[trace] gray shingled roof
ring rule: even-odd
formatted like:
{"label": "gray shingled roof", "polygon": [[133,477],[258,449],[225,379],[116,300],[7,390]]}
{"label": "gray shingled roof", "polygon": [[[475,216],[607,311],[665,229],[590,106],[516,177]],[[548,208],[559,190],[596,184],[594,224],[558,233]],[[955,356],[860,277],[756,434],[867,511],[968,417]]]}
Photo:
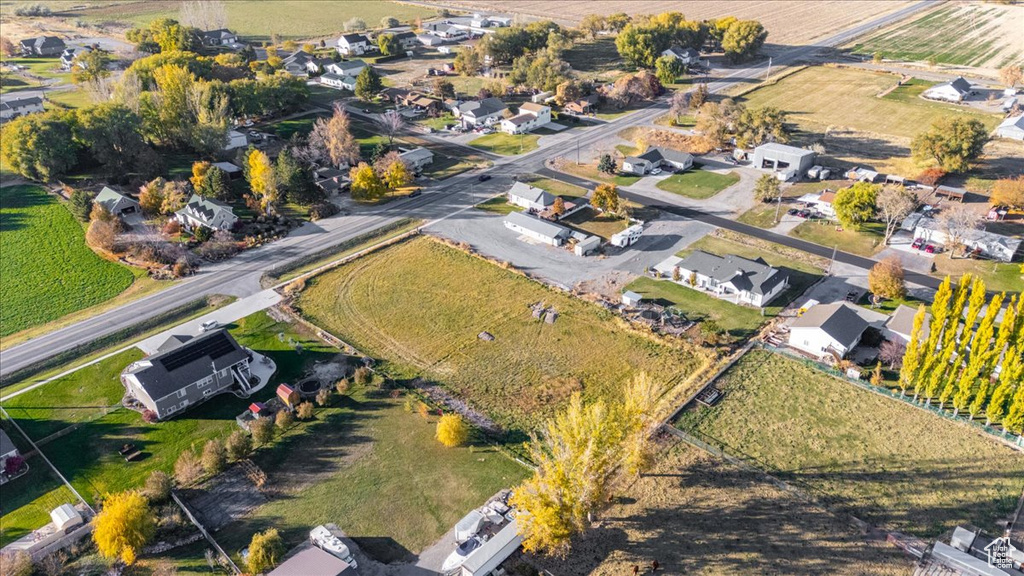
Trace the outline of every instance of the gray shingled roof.
{"label": "gray shingled roof", "polygon": [[[200,335],[178,345],[149,357],[139,367],[132,371],[145,391],[152,399],[157,400],[175,392],[187,385],[211,375],[215,372],[233,365],[247,358],[249,353],[238,344],[226,330],[221,329]],[[167,346],[167,341],[160,348]]]}
{"label": "gray shingled roof", "polygon": [[551,238],[565,238],[569,236],[571,230],[562,226],[537,218],[529,216],[521,212],[510,212],[505,219],[506,221],[519,226],[523,228]]}
{"label": "gray shingled roof", "polygon": [[545,207],[554,203],[554,196],[540,188],[531,186],[522,182],[515,182],[508,192],[509,196],[516,196],[525,199],[530,202],[543,204]]}
{"label": "gray shingled roof", "polygon": [[812,307],[794,321],[792,325],[793,328],[819,328],[835,340],[844,345],[850,345],[859,337],[869,325],[848,303],[843,302],[828,304],[820,304]]}
{"label": "gray shingled roof", "polygon": [[0,428],[0,456],[9,454],[17,450],[16,446],[6,433]]}
{"label": "gray shingled roof", "polygon": [[471,114],[475,117],[486,116],[502,110],[507,107],[503,101],[494,97],[481,100],[466,102],[459,106],[459,110],[461,114]]}
{"label": "gray shingled roof", "polygon": [[653,163],[659,162],[663,160],[671,162],[677,162],[681,163],[692,162],[693,158],[689,153],[663,147],[653,147],[638,157]]}
{"label": "gray shingled roof", "polygon": [[714,279],[719,282],[730,282],[739,289],[762,295],[769,292],[786,279],[787,274],[770,266],[762,260],[751,260],[733,255],[720,256],[697,250],[687,256],[677,264],[681,268],[694,271],[700,274]]}

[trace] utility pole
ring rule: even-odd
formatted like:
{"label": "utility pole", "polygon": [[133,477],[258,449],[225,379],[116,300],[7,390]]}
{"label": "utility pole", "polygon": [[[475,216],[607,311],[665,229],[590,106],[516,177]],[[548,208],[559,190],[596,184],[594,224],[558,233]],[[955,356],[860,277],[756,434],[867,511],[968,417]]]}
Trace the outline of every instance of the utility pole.
{"label": "utility pole", "polygon": [[826,271],[826,276],[831,275],[831,269],[835,260],[836,255],[838,246],[837,243],[834,247],[832,256],[829,263],[828,267]]}
{"label": "utility pole", "polygon": [[577,153],[577,157],[576,164],[580,166],[580,139],[578,135],[577,140],[577,145],[576,149]]}
{"label": "utility pole", "polygon": [[780,219],[781,201],[781,191],[779,195],[777,198],[777,209],[775,217],[775,223],[778,224]]}
{"label": "utility pole", "polygon": [[769,82],[772,63],[772,58],[770,55],[769,60],[768,66],[765,83]]}

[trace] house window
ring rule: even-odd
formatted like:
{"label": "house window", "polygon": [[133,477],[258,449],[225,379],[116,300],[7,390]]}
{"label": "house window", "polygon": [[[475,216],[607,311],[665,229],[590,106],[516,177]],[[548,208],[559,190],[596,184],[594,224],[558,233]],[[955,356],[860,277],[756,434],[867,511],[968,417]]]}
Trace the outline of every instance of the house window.
{"label": "house window", "polygon": [[177,391],[176,394],[178,398],[184,398],[187,394],[187,390],[183,388]]}
{"label": "house window", "polygon": [[208,396],[214,393],[214,390],[212,389],[206,389],[208,390],[204,390],[203,395],[205,396],[203,397]]}

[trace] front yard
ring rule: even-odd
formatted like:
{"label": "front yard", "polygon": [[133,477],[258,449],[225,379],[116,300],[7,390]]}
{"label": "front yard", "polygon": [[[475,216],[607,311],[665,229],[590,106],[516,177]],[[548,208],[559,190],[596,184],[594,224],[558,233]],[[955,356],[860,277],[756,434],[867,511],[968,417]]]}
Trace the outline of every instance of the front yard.
{"label": "front yard", "polygon": [[596,163],[580,164],[566,160],[557,166],[558,170],[593,181],[614,184],[618,186],[629,186],[634,184],[641,179],[639,176],[619,173],[615,174],[609,174],[598,170]]}
{"label": "front yard", "polygon": [[512,212],[519,212],[524,211],[522,207],[509,203],[505,194],[487,200],[475,206],[475,208],[482,211],[500,215],[506,215]]}
{"label": "front yard", "polygon": [[720,174],[713,172],[694,168],[685,172],[667,177],[656,183],[659,189],[694,199],[706,199],[712,197],[722,190],[740,181],[739,175],[732,171],[727,174]]}
{"label": "front yard", "polygon": [[801,223],[789,233],[792,236],[824,246],[835,247],[842,251],[864,256],[871,256],[882,248],[884,229],[884,225],[877,222],[870,222],[863,224],[859,230],[849,229],[844,229],[836,223],[823,220],[815,220]]}
{"label": "front yard", "polygon": [[695,408],[681,414],[677,425],[795,485],[811,491],[832,510],[857,517],[873,524],[931,539],[959,524],[971,524],[1001,533],[995,522],[1012,514],[1024,486],[1024,456],[977,431],[896,400],[864,390],[815,369],[801,361],[766,351],[751,351],[723,375],[715,384],[726,392],[723,400],[713,408]]}
{"label": "front yard", "polygon": [[501,132],[495,132],[495,133],[484,135],[469,142],[469,145],[482,150],[493,153],[506,156],[517,155],[535,150],[538,146],[539,135],[533,134],[524,134],[514,135]]}

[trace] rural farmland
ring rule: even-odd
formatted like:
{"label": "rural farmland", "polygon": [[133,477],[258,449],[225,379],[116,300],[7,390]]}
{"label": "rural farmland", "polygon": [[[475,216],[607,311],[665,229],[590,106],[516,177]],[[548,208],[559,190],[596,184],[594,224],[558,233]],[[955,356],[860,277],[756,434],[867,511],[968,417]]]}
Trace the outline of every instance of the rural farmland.
{"label": "rural farmland", "polygon": [[1012,512],[1024,486],[1024,456],[976,431],[892,399],[868,392],[785,356],[761,350],[748,353],[717,381],[726,398],[714,408],[695,408],[682,414],[676,425],[798,486],[809,490],[832,508],[874,524],[924,537],[934,537],[956,525],[966,523],[992,530],[994,521]]}

